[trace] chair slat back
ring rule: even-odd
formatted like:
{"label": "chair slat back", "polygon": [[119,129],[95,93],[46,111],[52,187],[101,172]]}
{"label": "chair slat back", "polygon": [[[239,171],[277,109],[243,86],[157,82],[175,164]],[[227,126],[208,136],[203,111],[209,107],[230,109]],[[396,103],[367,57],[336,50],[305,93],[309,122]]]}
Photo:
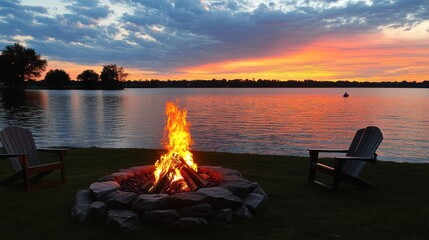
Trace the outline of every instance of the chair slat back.
{"label": "chair slat back", "polygon": [[[380,129],[378,127],[370,126],[365,128],[364,128],[357,131],[348,151],[346,156],[357,157],[373,157],[373,156],[381,143],[383,139],[383,136]],[[346,161],[343,166],[342,171],[344,173],[356,177],[359,175],[366,163],[367,162],[361,161]]]}
{"label": "chair slat back", "polygon": [[[28,155],[29,166],[36,166],[41,164],[40,160],[38,156],[37,150],[32,134],[29,130],[22,128],[14,126],[10,126],[3,129],[0,133],[0,140],[3,146],[8,154],[13,154],[24,153]],[[10,159],[14,168],[17,172],[22,170],[22,168],[19,159],[16,157]]]}

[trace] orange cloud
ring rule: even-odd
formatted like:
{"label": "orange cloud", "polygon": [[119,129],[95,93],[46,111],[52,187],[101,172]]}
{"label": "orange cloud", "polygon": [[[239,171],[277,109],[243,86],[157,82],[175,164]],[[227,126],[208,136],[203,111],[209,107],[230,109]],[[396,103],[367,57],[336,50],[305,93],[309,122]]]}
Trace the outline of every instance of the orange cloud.
{"label": "orange cloud", "polygon": [[276,56],[250,59],[238,59],[195,66],[180,69],[183,76],[203,78],[255,78],[287,80],[292,79],[302,80],[306,79],[325,80],[380,81],[393,81],[412,80],[421,81],[428,78],[429,71],[425,66],[429,59],[429,50],[423,40],[405,40],[391,39],[382,34],[374,34],[363,36],[351,36],[347,38],[333,38],[319,39],[292,53],[284,52]]}
{"label": "orange cloud", "polygon": [[[142,70],[123,66],[126,72],[130,74],[128,79],[132,80],[147,79],[158,79],[162,80],[173,79],[220,79],[224,78],[229,79],[270,79],[287,80],[291,79],[300,80],[308,79],[321,80],[380,81],[422,81],[428,79],[429,73],[427,66],[429,59],[429,52],[428,41],[420,36],[416,39],[410,38],[395,38],[388,34],[380,33],[368,35],[357,35],[344,37],[315,39],[313,42],[291,52],[279,49],[279,55],[257,58],[235,59],[176,69],[175,73],[162,73],[154,71]],[[78,74],[87,69],[92,69],[97,72],[101,72],[102,66],[91,66],[59,61],[49,61],[48,69],[63,69],[70,74],[71,78],[75,79]]]}

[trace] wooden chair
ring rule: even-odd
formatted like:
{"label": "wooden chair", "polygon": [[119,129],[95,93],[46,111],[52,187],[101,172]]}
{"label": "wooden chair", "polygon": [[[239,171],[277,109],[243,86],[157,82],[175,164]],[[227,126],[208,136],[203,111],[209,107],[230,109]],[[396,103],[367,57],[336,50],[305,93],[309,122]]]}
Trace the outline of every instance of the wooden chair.
{"label": "wooden chair", "polygon": [[[14,126],[8,126],[0,132],[0,140],[6,152],[5,154],[0,154],[0,158],[9,158],[16,172],[16,173],[0,183],[3,185],[10,184],[22,178],[24,183],[25,190],[33,190],[61,183],[65,183],[65,179],[64,160],[67,149],[37,149],[31,132],[29,130]],[[41,163],[38,155],[38,151],[44,151],[58,154],[59,158],[59,162],[55,162],[44,164]],[[61,179],[48,181],[39,182],[37,181],[50,173],[55,170],[61,170]],[[30,179],[28,178],[32,175],[35,175]]]}
{"label": "wooden chair", "polygon": [[[339,183],[342,181],[348,182],[364,188],[376,188],[376,187],[358,177],[367,162],[375,163],[377,155],[376,151],[383,139],[383,137],[380,129],[373,126],[364,128],[357,131],[348,150],[339,150],[317,149],[309,149],[310,161],[308,183],[311,184],[315,184],[329,188],[334,192],[337,192],[339,188]],[[334,157],[334,167],[319,163],[319,152],[342,153],[346,153],[345,157]],[[316,172],[322,172],[333,177],[331,188],[323,183],[316,180]]]}

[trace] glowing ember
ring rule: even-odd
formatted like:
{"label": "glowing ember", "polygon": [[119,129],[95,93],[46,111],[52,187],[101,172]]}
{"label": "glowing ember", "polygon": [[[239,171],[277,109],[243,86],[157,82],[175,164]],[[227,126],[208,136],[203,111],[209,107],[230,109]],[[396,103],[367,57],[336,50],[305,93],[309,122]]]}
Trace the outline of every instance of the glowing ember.
{"label": "glowing ember", "polygon": [[198,168],[197,164],[194,163],[192,154],[190,151],[190,145],[193,143],[190,134],[190,126],[186,119],[187,114],[187,110],[181,110],[174,102],[167,102],[165,111],[167,118],[167,123],[164,129],[164,146],[167,152],[161,156],[159,160],[156,161],[154,175],[155,179],[153,184],[149,191],[150,193],[156,185],[165,177],[168,179],[168,187],[167,192],[186,191],[191,190],[181,174],[184,172],[180,170],[185,167],[190,168],[196,172]]}

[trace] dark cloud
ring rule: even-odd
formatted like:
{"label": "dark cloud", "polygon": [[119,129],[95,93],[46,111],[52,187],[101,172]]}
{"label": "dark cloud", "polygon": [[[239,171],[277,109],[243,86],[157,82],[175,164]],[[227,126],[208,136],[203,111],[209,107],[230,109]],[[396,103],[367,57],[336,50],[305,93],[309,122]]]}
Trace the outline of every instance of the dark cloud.
{"label": "dark cloud", "polygon": [[[191,0],[129,0],[111,1],[111,5],[103,5],[100,1],[82,0],[66,1],[66,12],[49,15],[47,9],[42,7],[24,6],[18,1],[4,0],[0,2],[0,40],[2,45],[11,44],[13,35],[28,35],[34,37],[28,43],[42,54],[54,59],[85,64],[116,63],[125,66],[172,73],[176,68],[192,65],[246,57],[258,57],[277,54],[283,51],[292,51],[315,39],[333,34],[336,36],[380,31],[380,26],[409,27],[428,19],[429,8],[426,0],[373,1],[372,5],[359,0],[341,7],[337,1],[300,1],[300,5],[293,1],[277,1],[261,3],[253,7],[252,1],[239,0],[211,1],[202,2]],[[120,16],[114,15],[115,3],[128,10]]]}
{"label": "dark cloud", "polygon": [[83,19],[87,19],[88,22],[92,22],[96,23],[97,21],[98,20],[106,18],[110,14],[112,13],[108,6],[102,5],[101,6],[99,1],[87,0],[80,0],[78,1],[73,1],[71,2],[72,4],[66,7],[71,13],[70,15],[72,15],[76,18],[78,16]]}
{"label": "dark cloud", "polygon": [[16,0],[4,0],[3,2],[2,0],[0,7],[1,5],[1,9],[7,9],[12,10],[20,6],[20,1]]}

